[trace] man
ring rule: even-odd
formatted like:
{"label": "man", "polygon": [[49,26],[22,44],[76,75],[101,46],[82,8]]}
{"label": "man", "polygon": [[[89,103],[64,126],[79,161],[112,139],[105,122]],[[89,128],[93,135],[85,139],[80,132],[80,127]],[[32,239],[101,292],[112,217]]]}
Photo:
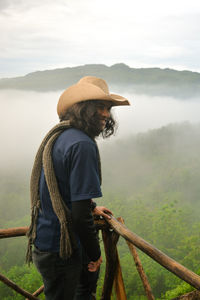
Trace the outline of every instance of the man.
{"label": "man", "polygon": [[110,111],[112,106],[129,105],[128,100],[121,96],[109,93],[108,86],[104,80],[91,76],[85,76],[78,83],[68,88],[61,96],[58,103],[57,110],[61,122],[52,129],[44,139],[38,151],[32,172],[31,181],[32,221],[28,234],[29,240],[27,259],[31,261],[31,245],[34,244],[33,261],[41,274],[44,282],[44,292],[47,300],[91,300],[95,293],[99,267],[102,263],[101,252],[93,219],[92,212],[96,215],[100,215],[106,218],[110,218],[111,211],[105,207],[97,206],[92,199],[102,197],[101,188],[101,167],[99,153],[95,140],[100,134],[105,138],[114,133],[115,123]]}

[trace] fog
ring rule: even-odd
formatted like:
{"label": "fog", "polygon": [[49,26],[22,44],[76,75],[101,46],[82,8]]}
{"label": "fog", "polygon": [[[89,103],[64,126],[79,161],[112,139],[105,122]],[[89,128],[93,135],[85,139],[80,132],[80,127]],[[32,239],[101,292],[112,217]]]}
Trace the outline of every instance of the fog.
{"label": "fog", "polygon": [[[1,126],[0,130],[1,146],[1,159],[0,157],[1,168],[9,168],[17,166],[26,161],[31,163],[42,138],[51,127],[59,121],[56,112],[56,107],[59,96],[62,92],[56,92],[42,93],[26,91],[12,90],[2,90],[0,93],[0,108]],[[116,107],[112,109],[118,123],[118,130],[115,136],[110,138],[111,141],[133,134],[146,131],[150,129],[157,128],[172,123],[187,121],[195,123],[200,121],[200,99],[190,99],[183,101],[167,97],[155,97],[143,95],[122,94],[130,100],[132,106]]]}
{"label": "fog", "polygon": [[188,121],[195,123],[200,121],[200,99],[189,99],[185,101],[178,99],[170,97],[156,97],[144,95],[126,95],[128,99],[131,99],[132,105],[129,107],[115,108],[115,114],[117,119],[119,123],[118,135],[121,136],[128,135],[131,133],[135,133],[147,131],[147,130],[161,127],[170,123],[175,123],[179,122]]}

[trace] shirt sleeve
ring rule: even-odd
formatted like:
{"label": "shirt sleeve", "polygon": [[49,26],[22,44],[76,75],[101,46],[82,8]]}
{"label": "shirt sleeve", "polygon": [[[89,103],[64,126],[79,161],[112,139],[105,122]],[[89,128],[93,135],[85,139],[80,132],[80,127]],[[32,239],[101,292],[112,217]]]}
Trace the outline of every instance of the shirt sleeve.
{"label": "shirt sleeve", "polygon": [[94,198],[102,197],[102,194],[100,184],[97,153],[96,145],[91,142],[86,141],[82,141],[72,146],[70,157],[70,177],[69,177],[71,201],[76,201]]}
{"label": "shirt sleeve", "polygon": [[81,201],[82,200],[78,201],[73,201],[72,204],[72,217],[73,227],[80,240],[80,241],[86,252],[88,257],[90,258],[90,260],[94,261],[98,260],[101,254],[101,252],[97,234],[96,228],[94,224],[94,220],[91,211],[90,207],[91,205],[91,200],[87,200]]}

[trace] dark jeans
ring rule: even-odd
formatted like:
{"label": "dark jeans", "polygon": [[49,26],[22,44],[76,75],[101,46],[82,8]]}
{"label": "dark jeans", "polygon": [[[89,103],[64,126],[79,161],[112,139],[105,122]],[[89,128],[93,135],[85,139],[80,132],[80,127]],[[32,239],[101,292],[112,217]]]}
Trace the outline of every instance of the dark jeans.
{"label": "dark jeans", "polygon": [[57,253],[53,253],[45,252],[38,250],[36,247],[33,252],[33,260],[38,270],[42,276],[44,284],[44,291],[46,300],[90,300],[95,299],[96,288],[98,277],[98,272],[89,272],[87,269],[87,265],[89,261],[87,256],[84,251],[80,249],[75,252],[69,259],[61,259]]}

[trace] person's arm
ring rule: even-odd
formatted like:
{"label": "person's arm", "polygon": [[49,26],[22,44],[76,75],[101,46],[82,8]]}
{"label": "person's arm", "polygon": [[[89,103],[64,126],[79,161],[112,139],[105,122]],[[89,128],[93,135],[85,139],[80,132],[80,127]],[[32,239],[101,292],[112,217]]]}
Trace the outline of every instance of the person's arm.
{"label": "person's arm", "polygon": [[93,212],[97,205],[96,202],[94,202],[91,198],[91,204],[90,205],[92,213]]}
{"label": "person's arm", "polygon": [[88,265],[88,270],[92,272],[96,271],[99,267],[102,261],[100,248],[95,229],[93,218],[91,211],[91,197],[95,198],[102,197],[97,160],[98,160],[97,153],[96,145],[92,142],[88,141],[82,141],[72,146],[69,157],[70,161],[70,175],[69,180],[71,197],[72,209],[72,219],[74,230],[78,235],[82,245],[91,261]]}
{"label": "person's arm", "polygon": [[95,203],[92,199],[91,201],[91,208],[93,215],[104,217],[104,218],[109,220],[111,219],[110,215],[113,215],[112,211],[109,209],[103,206],[97,206],[96,201]]}
{"label": "person's arm", "polygon": [[91,200],[90,199],[86,200],[72,201],[72,219],[73,227],[80,239],[80,241],[86,252],[91,261],[95,262],[100,258],[101,254],[99,243],[97,236],[95,227],[92,214],[91,211]]}

